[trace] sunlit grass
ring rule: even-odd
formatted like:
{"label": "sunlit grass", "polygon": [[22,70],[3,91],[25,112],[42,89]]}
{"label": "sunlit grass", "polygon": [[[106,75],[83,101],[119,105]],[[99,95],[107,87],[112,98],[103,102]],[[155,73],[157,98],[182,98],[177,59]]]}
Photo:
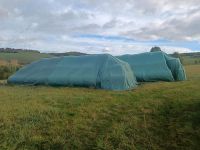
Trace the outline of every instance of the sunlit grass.
{"label": "sunlit grass", "polygon": [[119,92],[81,88],[64,88],[44,87],[40,86],[36,87],[32,86],[11,86],[0,83],[0,149],[28,149],[32,150],[39,149],[90,149],[198,149],[200,146],[200,90],[200,65],[186,66],[188,80],[183,82],[165,82],[142,84],[136,90]]}

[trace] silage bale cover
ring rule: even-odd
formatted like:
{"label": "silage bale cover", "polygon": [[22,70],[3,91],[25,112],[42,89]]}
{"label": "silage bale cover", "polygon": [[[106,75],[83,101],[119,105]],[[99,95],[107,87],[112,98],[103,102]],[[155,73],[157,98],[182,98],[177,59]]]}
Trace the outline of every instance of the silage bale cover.
{"label": "silage bale cover", "polygon": [[143,82],[147,81],[173,81],[178,80],[176,81],[186,80],[186,77],[184,69],[179,59],[178,58],[174,58],[168,55],[163,52],[148,52],[139,54],[131,55],[126,55],[118,56],[118,58],[128,63],[134,71],[137,81]]}
{"label": "silage bale cover", "polygon": [[8,79],[8,83],[19,84],[44,85],[65,86],[73,86],[92,87],[115,90],[124,90],[131,89],[137,86],[136,79],[133,72],[128,63],[122,61],[110,55],[104,54],[100,55],[96,55],[76,56],[69,56],[50,58],[46,58],[39,61],[34,62],[24,67],[17,72]]}
{"label": "silage bale cover", "polygon": [[186,76],[185,70],[182,64],[181,63],[179,58],[175,58],[170,56],[166,54],[164,54],[166,61],[166,62],[168,66],[171,71],[175,81],[182,81],[187,79]]}

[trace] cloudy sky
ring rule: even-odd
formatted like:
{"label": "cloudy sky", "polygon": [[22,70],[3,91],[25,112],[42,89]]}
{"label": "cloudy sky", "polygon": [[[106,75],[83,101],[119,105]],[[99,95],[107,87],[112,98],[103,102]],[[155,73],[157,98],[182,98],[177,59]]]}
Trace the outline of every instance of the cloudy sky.
{"label": "cloudy sky", "polygon": [[165,51],[169,53],[176,51],[183,52],[200,51],[200,0],[0,0],[0,47],[8,47],[32,49],[37,49],[43,52],[54,52],[77,51],[89,53],[110,53],[115,55],[122,54],[133,54],[148,51],[153,46],[159,46]]}

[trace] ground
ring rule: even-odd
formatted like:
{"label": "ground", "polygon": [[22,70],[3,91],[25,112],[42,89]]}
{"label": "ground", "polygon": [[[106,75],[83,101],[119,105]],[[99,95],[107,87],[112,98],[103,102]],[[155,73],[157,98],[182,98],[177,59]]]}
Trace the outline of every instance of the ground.
{"label": "ground", "polygon": [[136,90],[118,92],[83,88],[66,88],[23,86],[12,86],[8,85],[4,82],[0,82],[0,150],[9,149],[14,149],[18,150],[25,149],[30,150],[45,149],[43,150],[52,149],[58,150],[67,149],[151,149],[179,149],[183,150],[194,149],[199,149],[200,145],[200,77],[200,65],[185,66],[189,80],[182,82],[165,82],[142,84]]}

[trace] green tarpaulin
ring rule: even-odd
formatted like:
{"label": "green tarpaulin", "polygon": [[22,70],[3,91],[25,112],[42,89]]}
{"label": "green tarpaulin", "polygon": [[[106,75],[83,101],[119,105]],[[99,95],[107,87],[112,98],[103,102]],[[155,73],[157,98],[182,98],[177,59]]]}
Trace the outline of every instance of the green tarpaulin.
{"label": "green tarpaulin", "polygon": [[43,59],[39,61],[33,63],[24,67],[17,72],[8,79],[8,83],[19,84],[44,85],[65,86],[76,86],[93,87],[105,89],[118,90],[124,90],[131,89],[137,86],[137,83],[133,72],[128,63],[122,61],[110,55],[103,54],[101,55],[96,55],[76,56],[72,56],[49,58]]}
{"label": "green tarpaulin", "polygon": [[166,62],[168,66],[171,71],[175,81],[181,81],[186,80],[186,76],[185,69],[184,69],[182,64],[181,63],[179,58],[175,58],[170,56],[166,54],[164,54],[166,61]]}
{"label": "green tarpaulin", "polygon": [[184,69],[179,59],[178,58],[174,58],[168,55],[163,52],[146,52],[148,53],[144,53],[133,55],[126,55],[118,56],[118,58],[124,61],[129,63],[137,79],[137,81],[143,82],[148,81],[177,81],[186,80],[186,77]]}

